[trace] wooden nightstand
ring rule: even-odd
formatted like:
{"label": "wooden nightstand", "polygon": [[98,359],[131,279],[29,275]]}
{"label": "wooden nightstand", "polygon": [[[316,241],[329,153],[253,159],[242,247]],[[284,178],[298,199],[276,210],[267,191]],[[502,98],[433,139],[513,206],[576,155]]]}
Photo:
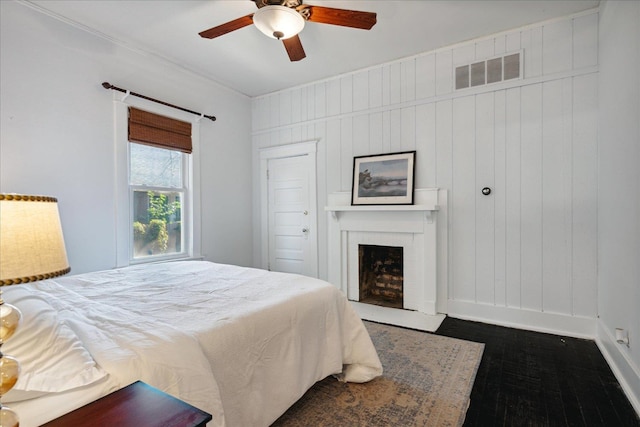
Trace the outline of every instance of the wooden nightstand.
{"label": "wooden nightstand", "polygon": [[212,419],[211,415],[140,381],[132,384],[99,399],[47,423],[40,427],[95,427],[99,426],[136,427],[203,427]]}

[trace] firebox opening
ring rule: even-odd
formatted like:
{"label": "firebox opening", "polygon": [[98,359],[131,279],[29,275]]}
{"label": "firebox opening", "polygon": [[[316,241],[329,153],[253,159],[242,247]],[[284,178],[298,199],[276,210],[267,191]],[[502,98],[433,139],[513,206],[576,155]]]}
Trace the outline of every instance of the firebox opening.
{"label": "firebox opening", "polygon": [[368,245],[358,245],[359,269],[359,302],[394,308],[403,308],[403,247]]}

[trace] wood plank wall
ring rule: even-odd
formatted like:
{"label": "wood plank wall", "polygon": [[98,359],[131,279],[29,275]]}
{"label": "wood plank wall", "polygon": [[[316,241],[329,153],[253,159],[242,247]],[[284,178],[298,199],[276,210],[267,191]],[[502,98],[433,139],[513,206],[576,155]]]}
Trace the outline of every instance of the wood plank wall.
{"label": "wood plank wall", "polygon": [[[449,190],[449,311],[460,317],[486,319],[513,325],[525,323],[532,329],[560,331],[587,336],[595,334],[596,298],[597,115],[598,13],[594,10],[446,48],[257,98],[253,102],[253,143],[256,158],[260,148],[318,139],[319,272],[326,279],[327,261],[326,219],[323,211],[328,193],[351,190],[353,156],[417,149],[416,188],[439,187]],[[453,91],[453,78],[455,66],[522,50],[524,79]],[[484,186],[493,188],[490,197],[480,194]],[[526,312],[542,316],[521,316]],[[577,326],[574,319],[586,319]]]}

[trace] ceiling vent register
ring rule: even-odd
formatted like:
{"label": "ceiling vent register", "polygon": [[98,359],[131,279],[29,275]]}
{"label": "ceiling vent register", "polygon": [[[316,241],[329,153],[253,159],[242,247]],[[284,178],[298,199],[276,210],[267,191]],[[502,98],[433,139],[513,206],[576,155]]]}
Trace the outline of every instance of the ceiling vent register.
{"label": "ceiling vent register", "polygon": [[456,90],[496,83],[513,79],[518,79],[522,77],[522,52],[512,53],[507,55],[465,65],[459,66],[455,68],[455,88]]}

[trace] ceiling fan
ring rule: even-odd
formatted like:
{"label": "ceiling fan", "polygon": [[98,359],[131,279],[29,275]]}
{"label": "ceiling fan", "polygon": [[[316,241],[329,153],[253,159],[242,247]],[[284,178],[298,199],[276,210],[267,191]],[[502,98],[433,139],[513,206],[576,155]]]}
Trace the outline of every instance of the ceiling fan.
{"label": "ceiling fan", "polygon": [[298,35],[303,28],[306,21],[370,30],[376,23],[376,13],[309,5],[303,4],[303,0],[251,0],[257,5],[258,11],[201,32],[198,34],[204,38],[212,39],[244,27],[253,23],[261,32],[270,37],[282,41],[291,61],[298,61],[306,57],[305,53]]}

